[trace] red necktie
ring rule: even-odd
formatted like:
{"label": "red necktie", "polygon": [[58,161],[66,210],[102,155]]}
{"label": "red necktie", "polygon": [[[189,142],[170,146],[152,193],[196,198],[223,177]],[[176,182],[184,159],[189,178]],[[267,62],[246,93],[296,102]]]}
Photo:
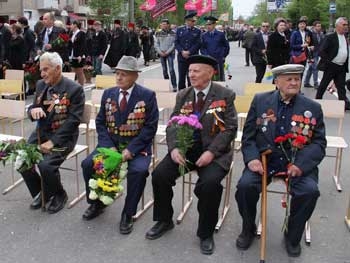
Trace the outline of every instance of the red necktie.
{"label": "red necktie", "polygon": [[128,93],[127,91],[121,91],[120,94],[121,92],[123,96],[120,102],[120,111],[122,111],[122,112],[126,110],[127,106],[127,100],[126,95],[127,97]]}

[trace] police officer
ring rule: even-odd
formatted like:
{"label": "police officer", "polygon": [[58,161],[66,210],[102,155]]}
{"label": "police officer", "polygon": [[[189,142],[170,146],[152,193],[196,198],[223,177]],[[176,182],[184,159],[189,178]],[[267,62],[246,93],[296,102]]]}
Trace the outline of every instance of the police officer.
{"label": "police officer", "polygon": [[187,77],[188,86],[192,85],[187,75],[189,65],[187,63],[187,58],[192,55],[198,54],[201,44],[201,30],[195,27],[194,26],[197,19],[196,17],[197,13],[195,12],[189,14],[185,16],[186,25],[178,28],[176,34],[175,43],[175,47],[178,52],[178,58],[177,56],[178,64],[178,73],[179,77],[178,88],[180,90],[186,88],[185,79]]}
{"label": "police officer", "polygon": [[207,33],[206,31],[202,36],[202,45],[200,51],[202,55],[208,55],[213,57],[217,60],[218,64],[218,73],[220,82],[225,80],[224,73],[224,64],[225,58],[229,53],[230,48],[229,43],[225,36],[225,33],[219,31],[215,29],[216,23],[218,19],[212,16],[208,16],[203,18],[206,20]]}

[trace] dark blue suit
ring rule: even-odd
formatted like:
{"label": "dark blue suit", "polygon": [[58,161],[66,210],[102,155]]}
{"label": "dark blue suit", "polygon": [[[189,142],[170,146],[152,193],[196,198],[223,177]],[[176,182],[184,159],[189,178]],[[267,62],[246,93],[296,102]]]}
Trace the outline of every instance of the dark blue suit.
{"label": "dark blue suit", "polygon": [[[198,54],[201,46],[201,33],[200,29],[194,27],[190,28],[186,26],[182,26],[177,29],[176,33],[175,44],[175,48],[178,52],[177,58],[178,62],[178,73],[179,77],[178,90],[186,88],[185,79],[188,73],[189,66],[186,59],[182,56],[181,51],[190,51],[190,56]],[[189,87],[191,85],[188,77],[187,79]]]}
{"label": "dark blue suit", "polygon": [[[261,189],[261,175],[252,172],[248,167],[248,163],[253,160],[260,159],[260,153],[268,149],[273,150],[268,160],[269,182],[274,174],[285,171],[288,163],[279,149],[275,146],[274,139],[281,134],[280,131],[285,130],[287,134],[294,127],[300,127],[298,122],[293,123],[289,116],[304,116],[305,112],[311,112],[314,125],[312,131],[311,142],[302,149],[297,152],[296,159],[294,163],[302,172],[301,177],[293,177],[291,183],[291,193],[292,197],[290,214],[288,228],[288,237],[291,243],[295,245],[300,242],[306,221],[310,218],[316,205],[317,198],[319,197],[318,182],[318,166],[325,154],[326,143],[325,134],[325,128],[323,120],[323,113],[319,104],[303,96],[298,94],[288,107],[287,114],[283,114],[283,106],[281,106],[279,91],[271,91],[273,92],[262,93],[255,96],[248,114],[246,122],[244,127],[242,141],[242,149],[244,161],[246,166],[240,179],[237,186],[236,197],[240,213],[243,219],[243,228],[247,231],[253,231],[255,227],[256,207]],[[261,120],[266,114],[273,115],[278,119],[275,122],[271,120],[265,122]],[[283,165],[277,166],[278,163]],[[280,169],[277,167],[284,167]]]}
{"label": "dark blue suit", "polygon": [[[116,87],[105,90],[102,97],[100,110],[96,118],[96,127],[98,135],[98,143],[97,147],[114,147],[118,149],[124,146],[132,153],[134,159],[128,160],[127,189],[127,194],[123,211],[127,215],[131,216],[135,215],[138,204],[146,183],[146,178],[149,174],[148,169],[151,159],[151,151],[152,141],[155,135],[157,129],[159,113],[155,95],[154,92],[139,85],[135,84],[127,104],[127,108],[124,112],[120,112],[119,103],[120,88]],[[93,172],[93,168],[92,157],[97,153],[95,149],[82,163],[83,173],[86,185],[87,201],[90,205],[95,201],[88,199],[89,191],[88,182]]]}
{"label": "dark blue suit", "polygon": [[230,49],[228,40],[226,38],[224,33],[216,30],[212,31],[214,32],[205,32],[202,36],[202,45],[200,50],[201,54],[211,56],[217,60],[219,68],[218,70],[219,70],[220,81],[224,81],[225,80],[224,73],[224,64],[225,58],[229,53]]}

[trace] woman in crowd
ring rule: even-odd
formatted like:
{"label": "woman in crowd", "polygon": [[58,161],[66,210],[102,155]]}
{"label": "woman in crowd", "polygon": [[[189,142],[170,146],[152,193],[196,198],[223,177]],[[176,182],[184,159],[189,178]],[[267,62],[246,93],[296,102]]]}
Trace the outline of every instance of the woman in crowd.
{"label": "woman in crowd", "polygon": [[12,37],[9,44],[9,54],[8,59],[12,69],[22,70],[24,68],[26,60],[25,55],[25,50],[24,39],[22,33],[22,29],[20,25],[16,24],[12,24],[10,28],[11,29]]}
{"label": "woman in crowd", "polygon": [[77,81],[78,79],[79,84],[83,86],[84,84],[84,77],[83,68],[85,60],[86,54],[86,41],[85,34],[84,32],[80,30],[82,24],[78,21],[73,21],[71,26],[72,34],[71,38],[70,39],[70,49],[69,47],[70,52],[70,56],[72,71],[76,73]]}

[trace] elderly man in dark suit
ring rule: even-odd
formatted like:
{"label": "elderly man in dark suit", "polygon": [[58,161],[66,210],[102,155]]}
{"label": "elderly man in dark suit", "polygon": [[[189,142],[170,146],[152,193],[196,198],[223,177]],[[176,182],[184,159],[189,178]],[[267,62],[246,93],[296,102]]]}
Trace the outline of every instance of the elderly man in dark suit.
{"label": "elderly man in dark suit", "polygon": [[325,36],[325,38],[322,43],[319,52],[321,59],[318,65],[318,69],[324,72],[322,79],[316,94],[316,99],[322,99],[323,95],[327,88],[327,87],[331,80],[333,80],[337,88],[339,100],[345,100],[345,109],[350,111],[350,104],[346,97],[345,83],[346,79],[346,73],[349,72],[348,63],[349,65],[349,44],[347,39],[345,35],[348,31],[348,21],[345,17],[341,17],[336,20],[335,27],[336,25],[335,32]]}
{"label": "elderly man in dark suit", "polygon": [[[131,56],[123,56],[116,67],[116,87],[111,88],[104,91],[101,102],[101,107],[96,118],[96,125],[98,136],[98,143],[97,147],[105,147],[114,149],[120,151],[123,157],[123,161],[128,161],[127,188],[127,193],[120,223],[120,234],[129,234],[133,228],[133,222],[132,217],[136,214],[137,206],[143,192],[146,182],[146,178],[149,174],[148,170],[152,154],[151,150],[152,142],[157,129],[159,114],[156,99],[155,92],[135,83],[138,77],[137,59]],[[83,215],[83,220],[90,220],[96,217],[103,212],[105,206],[100,200],[91,200],[89,197],[89,187],[88,183],[93,173],[93,163],[92,158],[97,152],[95,149],[82,163],[83,173],[86,184],[87,201],[90,205]]]}
{"label": "elderly man in dark suit", "polygon": [[171,203],[173,195],[172,187],[180,175],[178,167],[186,163],[198,172],[198,179],[194,191],[198,199],[199,220],[197,234],[200,239],[200,246],[202,254],[212,254],[214,250],[213,234],[218,218],[218,212],[223,188],[221,182],[229,170],[233,154],[231,143],[235,137],[237,128],[237,119],[234,104],[235,95],[233,91],[211,82],[217,62],[214,58],[208,56],[196,55],[188,58],[189,68],[189,74],[192,86],[179,92],[177,96],[175,108],[172,116],[183,114],[196,114],[204,128],[194,135],[194,146],[187,152],[186,156],[182,156],[176,143],[176,129],[172,126],[167,128],[166,134],[168,153],[155,169],[152,175],[152,181],[154,196],[154,208],[153,219],[158,222],[145,234],[147,239],[156,239],[175,226],[172,220],[173,210]]}
{"label": "elderly man in dark suit", "polygon": [[253,40],[251,49],[252,51],[252,61],[256,71],[256,78],[255,83],[261,83],[265,73],[266,69],[267,59],[266,52],[267,44],[269,36],[269,23],[267,22],[262,22],[261,27],[261,31],[256,34],[255,35]]}
{"label": "elderly man in dark suit", "polygon": [[[287,231],[284,233],[287,252],[289,256],[295,257],[300,255],[301,251],[300,243],[306,222],[311,216],[320,194],[318,188],[318,166],[325,155],[326,142],[325,135],[325,129],[322,110],[319,104],[299,94],[301,83],[301,74],[305,67],[298,64],[287,64],[274,68],[272,71],[275,77],[275,83],[278,90],[259,94],[255,96],[251,105],[243,131],[242,144],[242,149],[245,166],[242,176],[237,184],[236,198],[243,223],[242,231],[236,242],[237,247],[244,250],[249,248],[254,239],[256,228],[255,222],[256,216],[256,205],[259,199],[263,169],[259,154],[268,149],[273,150],[268,159],[268,181],[274,176],[283,173],[290,176],[291,194],[291,205]],[[280,146],[275,145],[275,138],[286,134],[301,135],[309,142],[303,148],[297,151],[296,157],[293,163],[285,156]],[[290,149],[286,149],[290,155]]]}
{"label": "elderly man in dark suit", "polygon": [[[62,209],[67,200],[67,195],[61,183],[60,178],[59,168],[67,156],[74,148],[79,135],[79,131],[78,127],[83,114],[84,109],[85,97],[83,89],[79,84],[62,76],[62,60],[56,52],[53,53],[47,52],[40,57],[40,67],[42,80],[37,83],[36,94],[33,104],[28,109],[28,116],[33,121],[37,121],[37,130],[32,133],[28,140],[28,143],[35,144],[39,144],[45,158],[38,165],[43,182],[45,201],[52,199],[48,209],[48,213],[55,213]],[[42,205],[40,176],[32,169],[22,173],[23,178],[34,200],[30,207],[32,209],[38,209]],[[62,148],[63,151],[53,151],[53,148]]]}

